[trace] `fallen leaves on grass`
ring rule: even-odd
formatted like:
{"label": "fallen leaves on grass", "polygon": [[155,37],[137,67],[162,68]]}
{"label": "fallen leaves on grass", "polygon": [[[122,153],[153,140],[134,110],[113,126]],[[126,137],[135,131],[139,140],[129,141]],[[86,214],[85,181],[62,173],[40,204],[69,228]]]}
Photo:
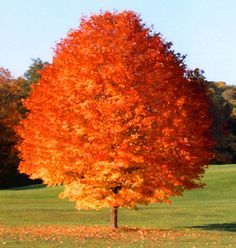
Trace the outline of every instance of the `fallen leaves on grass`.
{"label": "fallen leaves on grass", "polygon": [[180,236],[183,236],[183,233],[171,230],[150,229],[146,228],[138,228],[122,227],[118,229],[108,228],[110,227],[96,226],[91,227],[81,226],[73,227],[45,226],[32,226],[18,227],[0,226],[0,237],[4,237],[9,236],[14,239],[23,240],[30,239],[35,240],[39,239],[48,240],[57,240],[59,241],[65,238],[71,238],[79,240],[84,240],[90,238],[104,239],[123,240],[129,240],[129,242],[135,242],[141,240],[153,240],[157,241],[161,239],[166,238],[173,240]]}

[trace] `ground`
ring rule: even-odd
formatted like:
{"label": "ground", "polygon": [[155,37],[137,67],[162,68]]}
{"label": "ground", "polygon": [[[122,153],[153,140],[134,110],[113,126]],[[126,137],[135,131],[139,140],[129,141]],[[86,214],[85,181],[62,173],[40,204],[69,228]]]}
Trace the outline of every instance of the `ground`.
{"label": "ground", "polygon": [[206,184],[206,188],[186,192],[184,196],[173,199],[172,205],[153,204],[148,206],[139,206],[138,210],[130,209],[119,209],[119,223],[120,227],[117,231],[109,228],[109,209],[98,211],[79,211],[75,209],[75,204],[67,201],[58,199],[57,197],[62,187],[47,188],[43,185],[29,186],[24,188],[5,190],[0,190],[0,247],[15,248],[46,248],[102,247],[147,247],[176,248],[236,247],[236,179],[236,165],[215,165],[209,167],[203,180]]}

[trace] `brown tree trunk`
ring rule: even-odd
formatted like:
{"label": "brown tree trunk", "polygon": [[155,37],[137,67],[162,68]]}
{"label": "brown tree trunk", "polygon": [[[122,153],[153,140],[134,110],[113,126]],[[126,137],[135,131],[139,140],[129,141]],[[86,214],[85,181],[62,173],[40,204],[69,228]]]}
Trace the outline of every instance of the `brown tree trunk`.
{"label": "brown tree trunk", "polygon": [[110,224],[112,228],[118,228],[118,223],[117,225],[118,219],[118,208],[116,205],[115,207],[111,207],[110,210]]}

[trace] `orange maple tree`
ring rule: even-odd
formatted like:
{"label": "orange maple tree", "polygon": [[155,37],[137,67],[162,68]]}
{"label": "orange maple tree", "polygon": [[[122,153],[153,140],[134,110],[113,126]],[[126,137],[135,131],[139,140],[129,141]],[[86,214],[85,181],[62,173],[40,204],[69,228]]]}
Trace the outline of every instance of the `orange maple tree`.
{"label": "orange maple tree", "polygon": [[41,78],[37,84],[33,86],[32,92],[24,104],[29,111],[27,118],[21,122],[18,131],[22,138],[19,148],[22,160],[18,169],[34,179],[41,178],[45,184],[52,185],[64,184],[64,191],[60,197],[66,197],[75,202],[78,209],[110,207],[112,216],[111,224],[117,227],[117,207],[134,207],[138,204],[145,204],[159,202],[168,202],[170,197],[182,194],[184,190],[202,187],[200,179],[213,155],[211,151],[213,144],[210,128],[212,121],[209,112],[209,103],[204,86],[185,79],[186,68],[182,57],[171,50],[171,45],[145,26],[138,15],[130,11],[119,12],[106,12],[82,19],[79,28],[71,31],[66,37],[57,44],[52,64],[46,66],[41,72]]}

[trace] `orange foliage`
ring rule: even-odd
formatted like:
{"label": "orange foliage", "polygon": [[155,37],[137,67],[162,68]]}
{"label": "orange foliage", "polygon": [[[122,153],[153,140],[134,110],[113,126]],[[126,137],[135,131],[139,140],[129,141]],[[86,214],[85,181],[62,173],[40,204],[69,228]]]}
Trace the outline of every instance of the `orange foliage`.
{"label": "orange foliage", "polygon": [[33,178],[42,178],[47,185],[63,184],[66,190],[60,195],[76,202],[78,208],[98,208],[106,206],[134,207],[137,203],[146,204],[150,202],[168,202],[170,196],[181,195],[185,189],[191,189],[202,186],[200,179],[213,155],[211,151],[213,142],[209,129],[212,121],[208,111],[208,101],[204,87],[185,78],[185,66],[181,57],[174,54],[169,43],[165,43],[159,35],[154,34],[142,24],[140,19],[135,13],[126,11],[119,13],[106,12],[83,19],[79,28],[70,32],[66,38],[57,44],[53,63],[42,70],[40,82],[34,86],[31,94],[24,104],[29,111],[27,118],[21,122],[18,131],[23,140],[19,147],[22,159],[19,169]]}

